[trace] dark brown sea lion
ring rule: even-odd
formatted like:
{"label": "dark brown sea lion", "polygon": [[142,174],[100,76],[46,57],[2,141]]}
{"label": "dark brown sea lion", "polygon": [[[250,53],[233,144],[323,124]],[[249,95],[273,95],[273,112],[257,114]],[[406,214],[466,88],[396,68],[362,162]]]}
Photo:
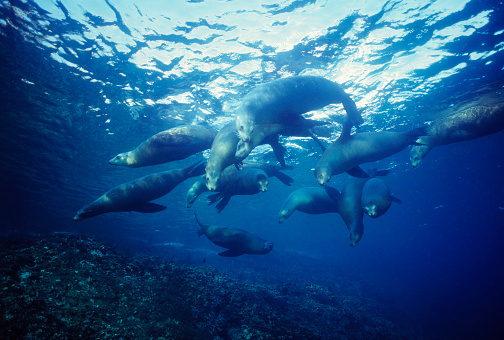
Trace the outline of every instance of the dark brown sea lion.
{"label": "dark brown sea lion", "polygon": [[165,171],[148,175],[120,185],[108,191],[96,200],[80,209],[74,217],[74,221],[78,221],[105,213],[114,212],[137,211],[147,213],[157,212],[166,209],[164,206],[149,202],[167,194],[183,181],[188,178],[200,175],[204,172],[204,163],[199,162],[184,169]]}
{"label": "dark brown sea lion", "polygon": [[427,131],[428,135],[420,137],[417,141],[421,145],[414,145],[411,150],[410,155],[410,159],[413,167],[417,167],[425,156],[433,147],[453,143],[465,141],[496,133],[504,129],[504,103],[489,106],[481,105],[474,106],[458,111],[451,115],[435,121],[428,127]]}
{"label": "dark brown sea lion", "polygon": [[213,140],[217,134],[216,130],[197,125],[184,125],[160,132],[151,137],[132,150],[127,152],[121,153],[110,160],[108,164],[134,168],[160,164],[177,160],[184,159],[198,152],[203,151],[211,147]]}
{"label": "dark brown sea lion", "polygon": [[241,229],[228,227],[213,226],[201,224],[196,215],[195,214],[197,222],[201,228],[198,232],[198,236],[205,235],[210,241],[219,246],[229,249],[223,252],[217,254],[226,257],[236,257],[244,254],[263,255],[269,253],[273,248],[273,243],[265,240],[253,234]]}
{"label": "dark brown sea lion", "polygon": [[255,131],[256,126],[262,124],[281,124],[288,125],[300,115],[313,110],[319,109],[333,103],[342,103],[352,124],[357,127],[361,122],[362,118],[354,102],[338,84],[319,76],[294,76],[280,79],[257,86],[245,96],[236,113],[236,126],[241,140],[246,143],[250,141]]}

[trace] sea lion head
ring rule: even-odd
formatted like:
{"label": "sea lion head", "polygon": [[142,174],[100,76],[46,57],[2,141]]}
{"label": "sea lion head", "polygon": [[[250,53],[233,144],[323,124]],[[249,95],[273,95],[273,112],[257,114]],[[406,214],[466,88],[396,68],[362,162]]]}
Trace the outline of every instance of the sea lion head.
{"label": "sea lion head", "polygon": [[262,170],[261,173],[258,174],[256,178],[259,188],[260,191],[262,192],[266,192],[268,188],[269,180],[268,182],[268,177]]}
{"label": "sea lion head", "polygon": [[273,243],[269,241],[265,241],[263,246],[263,250],[262,254],[266,254],[270,252],[273,248]]}
{"label": "sea lion head", "polygon": [[279,221],[277,222],[282,223],[293,213],[292,209],[287,208],[280,210],[278,217]]}
{"label": "sea lion head", "polygon": [[250,143],[240,140],[237,145],[236,153],[235,154],[235,158],[238,160],[242,160],[246,158],[251,151],[250,144]]}
{"label": "sea lion head", "polygon": [[419,166],[422,161],[422,160],[428,152],[430,148],[426,145],[414,145],[411,150],[410,153],[410,160],[413,168],[415,168]]}
{"label": "sea lion head", "polygon": [[84,206],[83,208],[79,210],[73,218],[74,221],[80,221],[90,217],[92,217],[96,215],[93,213],[93,209],[92,207],[88,205],[89,206]]}
{"label": "sea lion head", "polygon": [[121,153],[109,160],[109,164],[114,165],[120,166],[124,166],[131,167],[133,162],[130,156],[130,152],[124,152],[126,153]]}
{"label": "sea lion head", "polygon": [[368,205],[363,207],[363,209],[367,215],[373,218],[376,218],[380,216],[381,214],[379,216],[378,208],[376,204],[370,204]]}
{"label": "sea lion head", "polygon": [[319,184],[323,186],[325,186],[329,181],[331,176],[330,173],[329,169],[328,169],[324,167],[323,168],[319,168],[315,169],[315,175]]}
{"label": "sea lion head", "polygon": [[207,168],[205,180],[206,180],[206,185],[208,189],[208,190],[213,191],[217,190],[218,185],[219,187],[220,177],[220,171],[212,170],[209,171]]}
{"label": "sea lion head", "polygon": [[244,119],[240,116],[238,115],[236,118],[236,128],[238,132],[238,135],[243,142],[248,143],[250,142],[251,136],[254,130],[254,124],[250,120]]}
{"label": "sea lion head", "polygon": [[351,231],[350,234],[350,246],[355,247],[362,237],[362,234],[360,233],[354,232],[356,231]]}

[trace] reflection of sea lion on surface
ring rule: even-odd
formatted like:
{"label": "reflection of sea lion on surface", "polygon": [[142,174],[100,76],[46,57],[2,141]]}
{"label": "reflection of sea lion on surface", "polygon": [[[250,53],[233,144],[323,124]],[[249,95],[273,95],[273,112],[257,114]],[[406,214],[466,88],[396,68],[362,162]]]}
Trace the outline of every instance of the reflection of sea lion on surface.
{"label": "reflection of sea lion on surface", "polygon": [[212,242],[217,245],[229,249],[225,251],[218,254],[218,255],[226,257],[236,257],[245,254],[260,254],[260,255],[269,253],[273,247],[273,243],[262,239],[259,237],[242,229],[227,227],[204,225],[200,223],[196,215],[195,216],[197,222],[201,228],[198,232],[198,236],[205,235]]}
{"label": "reflection of sea lion on surface", "polygon": [[197,163],[184,169],[175,170],[160,172],[148,175],[120,185],[108,191],[96,200],[80,209],[73,219],[77,221],[109,212],[114,212],[137,211],[147,213],[157,212],[166,209],[164,206],[150,202],[167,194],[183,181],[188,178],[198,176],[204,173],[204,163]]}
{"label": "reflection of sea lion on surface", "polygon": [[279,223],[283,223],[295,210],[309,214],[322,214],[334,212],[338,212],[338,206],[337,201],[332,198],[339,196],[339,192],[335,189],[330,187],[326,187],[327,190],[335,190],[330,197],[325,189],[320,187],[305,187],[294,191],[287,198],[283,204],[278,216],[279,220]]}
{"label": "reflection of sea lion on surface", "polygon": [[110,160],[108,164],[130,167],[134,168],[159,164],[184,159],[196,153],[210,148],[217,131],[197,125],[185,125],[159,132],[142,143],[133,150],[119,154]]}
{"label": "reflection of sea lion on surface", "polygon": [[416,141],[422,145],[414,145],[411,150],[410,159],[413,167],[417,167],[425,156],[433,147],[453,143],[470,140],[495,133],[504,129],[504,104],[502,103],[497,105],[489,106],[480,105],[471,107],[458,111],[451,115],[434,121],[427,129],[428,135],[421,137]]}
{"label": "reflection of sea lion on surface", "polygon": [[386,131],[349,134],[344,131],[349,131],[349,125],[347,121],[340,137],[328,147],[317,164],[315,170],[315,175],[320,185],[324,185],[330,180],[331,176],[346,172],[353,176],[362,177],[366,175],[358,165],[369,162],[377,161],[390,156],[402,150],[412,144],[416,144],[416,140],[420,136],[425,134],[425,128],[419,128],[406,132],[392,132]]}
{"label": "reflection of sea lion on surface", "polygon": [[257,86],[245,96],[236,113],[236,125],[240,138],[243,142],[248,143],[253,136],[255,127],[262,124],[281,124],[288,125],[300,115],[313,110],[319,109],[333,103],[342,103],[352,124],[356,127],[361,123],[362,119],[353,100],[343,90],[338,84],[319,76],[295,76],[280,79]]}

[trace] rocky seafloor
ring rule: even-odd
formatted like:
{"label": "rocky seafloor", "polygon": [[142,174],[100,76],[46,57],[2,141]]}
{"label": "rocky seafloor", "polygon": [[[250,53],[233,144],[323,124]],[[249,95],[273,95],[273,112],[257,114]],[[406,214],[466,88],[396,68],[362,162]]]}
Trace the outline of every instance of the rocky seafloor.
{"label": "rocky seafloor", "polygon": [[401,330],[377,309],[354,296],[343,295],[338,291],[321,285],[307,284],[268,284],[237,280],[210,267],[179,264],[164,258],[124,253],[104,243],[85,236],[73,234],[51,234],[2,244],[0,250],[0,338],[51,339],[245,339],[404,339],[417,338],[416,334]]}

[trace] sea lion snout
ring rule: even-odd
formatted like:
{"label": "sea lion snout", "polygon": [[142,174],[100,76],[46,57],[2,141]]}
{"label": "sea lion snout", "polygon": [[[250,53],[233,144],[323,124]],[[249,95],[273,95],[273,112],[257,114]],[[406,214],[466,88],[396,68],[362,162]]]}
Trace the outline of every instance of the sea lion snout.
{"label": "sea lion snout", "polygon": [[270,252],[273,248],[273,243],[269,241],[266,241],[264,244],[264,248],[263,248],[265,252],[266,253]]}

